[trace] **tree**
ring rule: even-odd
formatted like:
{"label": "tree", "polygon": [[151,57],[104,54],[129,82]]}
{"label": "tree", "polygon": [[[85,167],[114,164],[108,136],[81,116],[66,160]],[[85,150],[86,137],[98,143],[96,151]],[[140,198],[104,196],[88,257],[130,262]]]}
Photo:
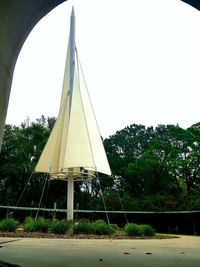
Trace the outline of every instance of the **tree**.
{"label": "tree", "polygon": [[[1,198],[1,203],[8,204],[16,204],[17,200],[24,188],[26,181],[33,171],[34,167],[46,142],[50,132],[48,128],[41,124],[41,122],[33,123],[29,124],[28,120],[19,126],[15,126],[7,125],[4,130],[4,137],[1,154],[0,155],[0,169],[1,191],[2,191]],[[35,183],[40,187],[42,181],[37,177],[39,176],[34,176],[32,180],[32,190]],[[35,192],[35,196],[39,195],[38,194],[38,188]]]}
{"label": "tree", "polygon": [[[164,209],[170,207],[187,207],[191,208],[199,203],[196,197],[200,190],[200,128],[198,123],[187,129],[183,129],[177,125],[158,125],[156,128],[133,124],[119,131],[115,134],[104,140],[104,144],[113,175],[114,176],[110,178],[100,175],[101,187],[98,181],[94,179],[90,182],[84,182],[75,183],[75,206],[79,204],[79,209],[103,209],[102,195],[101,188],[102,189],[106,203],[109,209],[120,209],[121,205],[119,200],[119,195],[123,201],[125,208],[130,209],[142,210],[155,209]],[[25,186],[30,175],[33,171],[36,164],[46,143],[51,130],[55,122],[55,118],[46,118],[42,116],[34,122],[26,121],[19,126],[6,125],[4,132],[4,139],[2,149],[0,156],[0,203],[3,204],[15,205]],[[42,204],[52,208],[55,201],[59,208],[66,208],[67,188],[62,181],[52,181],[48,180]],[[20,205],[38,205],[45,179],[45,175],[34,173],[26,188],[26,192],[21,201]]]}

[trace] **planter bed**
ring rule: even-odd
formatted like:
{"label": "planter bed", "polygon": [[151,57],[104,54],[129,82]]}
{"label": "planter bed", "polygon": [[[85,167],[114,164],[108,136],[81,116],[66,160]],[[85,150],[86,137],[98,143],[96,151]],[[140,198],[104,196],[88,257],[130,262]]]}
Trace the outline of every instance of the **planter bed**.
{"label": "planter bed", "polygon": [[59,234],[47,233],[33,232],[29,233],[21,231],[16,231],[15,233],[13,232],[0,232],[0,237],[4,237],[21,238],[44,238],[55,239],[59,238],[64,239],[163,239],[172,238],[176,238],[179,236],[164,234],[156,234],[156,235],[152,237],[144,236],[128,236],[121,233],[109,236],[110,235],[101,235],[81,234],[76,234],[78,235],[72,234]]}

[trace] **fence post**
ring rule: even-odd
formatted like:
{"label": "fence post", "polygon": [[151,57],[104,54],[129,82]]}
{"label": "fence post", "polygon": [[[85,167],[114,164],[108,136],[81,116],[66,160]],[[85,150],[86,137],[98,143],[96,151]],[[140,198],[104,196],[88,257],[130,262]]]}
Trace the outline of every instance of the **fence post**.
{"label": "fence post", "polygon": [[196,217],[194,213],[193,215],[193,219],[192,217],[193,221],[193,235],[197,235],[196,224]]}
{"label": "fence post", "polygon": [[53,220],[56,220],[56,212],[57,204],[58,203],[54,202],[54,207],[53,216]]}

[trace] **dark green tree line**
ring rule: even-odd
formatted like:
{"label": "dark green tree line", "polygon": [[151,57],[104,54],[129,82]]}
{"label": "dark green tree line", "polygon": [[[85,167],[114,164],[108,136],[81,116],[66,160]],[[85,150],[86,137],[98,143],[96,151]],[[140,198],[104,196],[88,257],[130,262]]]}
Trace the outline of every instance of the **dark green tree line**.
{"label": "dark green tree line", "polygon": [[[140,210],[191,209],[200,209],[200,200],[199,196],[200,188],[200,128],[198,123],[187,129],[183,129],[177,125],[158,125],[156,128],[133,124],[115,133],[115,134],[104,140],[104,144],[112,171],[113,177],[105,177],[100,175],[101,179],[101,188],[97,180],[93,180],[89,183],[75,182],[75,205],[80,209],[103,209],[103,205],[101,197],[101,190],[102,188],[108,209],[117,210],[121,208],[119,198],[120,197],[125,209]],[[35,122],[26,121],[19,126],[6,125],[4,132],[4,137],[2,149],[0,156],[0,205],[15,205],[23,190],[28,178],[32,173],[55,122],[55,118],[46,118],[43,116]],[[60,208],[66,208],[66,193],[67,185],[65,186],[62,181],[50,181],[47,185],[44,197],[43,204],[52,207],[55,200]],[[45,179],[43,174],[34,174],[27,186],[26,193],[21,201],[21,205],[28,205],[37,206]]]}
{"label": "dark green tree line", "polygon": [[[107,139],[104,142],[113,173],[120,181],[119,185],[121,192],[122,198],[125,197],[125,204],[138,200],[140,208],[144,208],[142,204],[147,197],[150,199],[150,196],[156,200],[153,208],[157,208],[156,202],[163,202],[163,208],[170,206],[174,202],[173,208],[194,208],[192,203],[186,202],[189,198],[198,199],[200,182],[200,155],[199,151],[200,139],[200,128],[194,126],[187,129],[183,129],[177,125],[160,125],[153,129],[153,127],[146,128],[141,125],[131,125]],[[160,195],[160,201],[156,198]],[[132,205],[127,205],[128,208]]]}

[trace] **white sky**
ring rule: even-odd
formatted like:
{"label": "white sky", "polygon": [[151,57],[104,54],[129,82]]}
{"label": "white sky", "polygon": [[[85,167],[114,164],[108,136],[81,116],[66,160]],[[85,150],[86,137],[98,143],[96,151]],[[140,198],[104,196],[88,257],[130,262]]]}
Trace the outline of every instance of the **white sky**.
{"label": "white sky", "polygon": [[8,112],[6,123],[18,125],[28,117],[32,121],[41,116],[57,116],[59,107],[69,31],[69,23],[72,3],[75,7],[76,19],[76,42],[84,73],[101,133],[104,138],[133,123],[154,126],[158,124],[178,124],[185,128],[200,121],[199,109],[200,79],[200,12],[179,0],[81,0],[74,0],[61,4],[39,22],[28,37],[20,53],[15,70]]}

